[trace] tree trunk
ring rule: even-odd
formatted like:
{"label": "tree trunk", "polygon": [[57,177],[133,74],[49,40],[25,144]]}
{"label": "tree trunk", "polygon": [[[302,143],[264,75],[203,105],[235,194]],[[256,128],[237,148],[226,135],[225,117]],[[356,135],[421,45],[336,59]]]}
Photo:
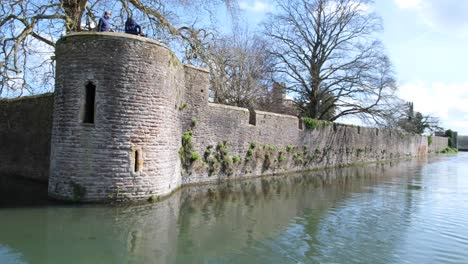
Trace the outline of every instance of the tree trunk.
{"label": "tree trunk", "polygon": [[66,16],[67,16],[66,27],[66,31],[69,32],[77,31],[81,31],[81,22],[88,0],[60,0]]}

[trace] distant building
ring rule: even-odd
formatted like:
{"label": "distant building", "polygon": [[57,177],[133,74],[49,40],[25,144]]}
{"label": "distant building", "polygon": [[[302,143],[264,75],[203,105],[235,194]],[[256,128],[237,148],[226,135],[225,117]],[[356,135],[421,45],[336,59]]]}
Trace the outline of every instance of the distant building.
{"label": "distant building", "polygon": [[262,110],[264,110],[276,113],[291,115],[295,116],[299,116],[300,112],[296,105],[292,99],[286,99],[286,87],[284,83],[280,83],[274,82],[271,92],[271,103],[267,104]]}

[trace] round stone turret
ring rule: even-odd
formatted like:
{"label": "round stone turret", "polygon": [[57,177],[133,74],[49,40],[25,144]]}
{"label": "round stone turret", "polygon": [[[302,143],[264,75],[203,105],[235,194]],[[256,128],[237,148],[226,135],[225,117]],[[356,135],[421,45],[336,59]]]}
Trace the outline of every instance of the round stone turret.
{"label": "round stone turret", "polygon": [[101,202],[117,200],[138,200],[168,194],[180,185],[181,177],[180,161],[178,155],[181,134],[180,113],[185,84],[183,67],[169,50],[157,42],[146,38],[118,33],[76,33],[64,37],[57,42],[56,51],[56,83],[51,150],[51,160],[49,186],[49,196],[59,199],[92,202]]}

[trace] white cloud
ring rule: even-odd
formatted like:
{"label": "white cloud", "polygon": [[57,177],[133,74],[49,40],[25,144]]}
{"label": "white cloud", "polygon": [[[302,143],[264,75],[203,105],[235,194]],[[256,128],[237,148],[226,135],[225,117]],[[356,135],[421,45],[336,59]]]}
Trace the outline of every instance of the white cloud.
{"label": "white cloud", "polygon": [[468,12],[468,1],[452,0],[443,0],[445,1],[437,0],[394,0],[394,2],[399,8],[413,11],[425,24],[437,31],[455,34],[460,37],[468,37],[468,20],[466,20],[466,15]]}
{"label": "white cloud", "polygon": [[406,101],[410,101],[414,103],[415,110],[425,114],[429,114],[440,118],[442,126],[447,129],[449,128],[459,132],[461,134],[468,135],[468,82],[464,83],[437,83],[429,84],[425,82],[419,81],[417,82],[407,83],[402,85],[399,90],[400,97]]}
{"label": "white cloud", "polygon": [[420,5],[422,1],[420,0],[394,0],[398,7],[402,9],[411,9],[416,8]]}
{"label": "white cloud", "polygon": [[257,1],[240,1],[239,4],[240,8],[242,9],[250,12],[261,13],[269,12],[273,10],[273,6],[269,3],[265,2],[267,1],[255,0]]}

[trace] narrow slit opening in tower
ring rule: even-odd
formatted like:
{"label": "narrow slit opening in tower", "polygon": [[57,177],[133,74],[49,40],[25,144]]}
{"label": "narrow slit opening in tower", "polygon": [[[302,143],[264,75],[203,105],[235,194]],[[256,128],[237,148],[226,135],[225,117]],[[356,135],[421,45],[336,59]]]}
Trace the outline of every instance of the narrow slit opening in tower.
{"label": "narrow slit opening in tower", "polygon": [[85,101],[84,108],[83,123],[94,123],[95,109],[95,97],[96,87],[92,82],[88,82],[85,87]]}
{"label": "narrow slit opening in tower", "polygon": [[301,117],[297,118],[299,119],[298,128],[301,130],[303,130],[303,121]]}
{"label": "narrow slit opening in tower", "polygon": [[256,126],[256,113],[254,109],[249,109],[249,124],[252,125]]}
{"label": "narrow slit opening in tower", "polygon": [[140,168],[139,162],[140,156],[139,158],[140,154],[138,150],[135,150],[134,161],[134,172],[139,172]]}

